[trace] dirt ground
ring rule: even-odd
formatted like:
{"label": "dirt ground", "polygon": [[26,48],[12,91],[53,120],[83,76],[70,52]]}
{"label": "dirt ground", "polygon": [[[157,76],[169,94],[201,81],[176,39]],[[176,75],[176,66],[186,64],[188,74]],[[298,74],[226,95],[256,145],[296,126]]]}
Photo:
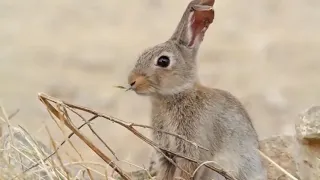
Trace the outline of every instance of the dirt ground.
{"label": "dirt ground", "polygon": [[[58,0],[52,1],[34,0],[22,1],[0,0],[0,103],[11,113],[20,108],[19,114],[11,121],[23,126],[44,142],[49,142],[44,127],[45,122],[54,134],[57,142],[62,140],[63,136],[37,98],[37,93],[42,92],[81,105],[87,106],[124,120],[144,124],[149,124],[149,100],[145,97],[140,97],[131,92],[125,93],[112,86],[126,83],[127,76],[137,57],[143,49],[164,41],[169,38],[189,1],[183,0],[137,0],[133,1],[101,0],[90,1],[86,0]],[[299,113],[314,104],[320,104],[320,10],[320,1],[316,0],[244,0],[240,1],[226,0],[217,0],[215,5],[216,13],[215,21],[207,32],[199,54],[199,71],[201,80],[206,85],[230,91],[243,102],[251,115],[255,126],[261,138],[277,134],[291,134],[294,128],[293,124]],[[145,144],[125,130],[102,119],[93,123],[93,127],[114,149],[121,158],[139,164],[146,163],[149,150]],[[93,161],[100,159],[75,138],[73,140],[86,159]],[[86,129],[87,136],[98,142]]]}

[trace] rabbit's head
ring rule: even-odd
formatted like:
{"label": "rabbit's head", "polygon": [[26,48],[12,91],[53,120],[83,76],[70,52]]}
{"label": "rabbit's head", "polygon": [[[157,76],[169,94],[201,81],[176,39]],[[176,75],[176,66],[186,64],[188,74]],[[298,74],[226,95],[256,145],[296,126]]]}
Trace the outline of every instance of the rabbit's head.
{"label": "rabbit's head", "polygon": [[144,95],[160,94],[167,95],[178,93],[194,86],[197,81],[197,74],[196,57],[198,49],[203,39],[205,33],[209,26],[212,22],[214,17],[214,12],[212,8],[215,0],[195,0],[190,2],[179,23],[174,33],[168,41],[157,45],[146,50],[141,54],[136,63],[128,78],[128,82],[131,87],[130,89],[134,90],[137,94]]}

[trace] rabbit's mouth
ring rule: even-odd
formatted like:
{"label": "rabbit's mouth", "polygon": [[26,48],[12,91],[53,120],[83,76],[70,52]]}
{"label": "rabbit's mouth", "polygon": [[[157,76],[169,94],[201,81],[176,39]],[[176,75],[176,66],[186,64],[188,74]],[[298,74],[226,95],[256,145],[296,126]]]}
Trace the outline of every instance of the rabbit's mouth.
{"label": "rabbit's mouth", "polygon": [[129,78],[129,83],[130,87],[129,90],[132,90],[137,93],[136,94],[144,96],[148,96],[152,94],[154,88],[153,88],[152,84],[148,79],[147,77],[142,75],[136,74],[132,74]]}
{"label": "rabbit's mouth", "polygon": [[136,86],[131,86],[131,88],[129,88],[137,94],[137,95],[144,96],[151,96],[154,92],[155,94],[155,92],[152,87],[149,86],[151,85],[145,84],[141,84],[141,85],[134,87]]}
{"label": "rabbit's mouth", "polygon": [[142,84],[138,86],[132,86],[131,89],[132,90],[138,95],[145,96],[149,96],[153,94],[154,92],[150,86],[149,84],[145,83],[146,84]]}

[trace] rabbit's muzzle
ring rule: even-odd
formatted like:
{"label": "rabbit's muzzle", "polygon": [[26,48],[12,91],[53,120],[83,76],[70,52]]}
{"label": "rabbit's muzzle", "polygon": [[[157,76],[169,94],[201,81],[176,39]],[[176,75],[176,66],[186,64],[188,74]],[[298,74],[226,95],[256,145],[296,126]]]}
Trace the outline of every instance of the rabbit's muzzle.
{"label": "rabbit's muzzle", "polygon": [[128,89],[135,91],[137,94],[142,95],[148,95],[150,92],[150,83],[145,76],[133,73],[133,74],[130,75],[128,79],[128,83],[130,86],[130,88]]}

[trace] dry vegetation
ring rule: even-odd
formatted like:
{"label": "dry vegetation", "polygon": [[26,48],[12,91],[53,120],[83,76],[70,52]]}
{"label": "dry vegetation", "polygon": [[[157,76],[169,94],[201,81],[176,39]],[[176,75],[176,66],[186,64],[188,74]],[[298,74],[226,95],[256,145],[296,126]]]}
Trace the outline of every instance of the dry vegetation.
{"label": "dry vegetation", "polygon": [[[63,142],[58,143],[53,139],[49,129],[46,126],[47,134],[50,138],[51,144],[51,148],[47,147],[29,134],[27,130],[20,126],[16,127],[11,125],[10,121],[18,111],[10,115],[7,114],[4,108],[1,108],[2,112],[1,121],[1,152],[0,161],[1,166],[0,179],[47,179],[51,180],[56,179],[124,179],[152,179],[154,175],[144,168],[126,161],[120,159],[108,144],[95,132],[90,123],[98,118],[104,118],[126,129],[157,151],[162,153],[170,161],[174,163],[166,154],[173,154],[187,159],[196,163],[200,166],[206,166],[213,170],[218,172],[228,179],[233,180],[235,179],[224,170],[214,163],[206,162],[201,162],[160,147],[144,135],[137,130],[137,128],[143,128],[155,130],[148,126],[124,121],[109,116],[88,108],[75,105],[49,96],[44,94],[40,94],[39,99],[44,104],[52,118],[64,134],[66,138]],[[104,164],[96,162],[85,161],[79,153],[79,160],[72,158],[68,159],[63,159],[60,155],[59,149],[66,143],[69,143],[74,149],[75,154],[80,152],[72,145],[71,136],[76,136],[84,142],[87,146],[91,150],[104,160]],[[111,153],[114,157],[110,157],[87,138],[81,131],[82,128],[87,126],[91,131]],[[273,171],[281,172],[281,177],[285,177],[292,180],[298,180],[292,175],[264,154],[261,151],[261,154],[273,168]],[[136,168],[138,170],[130,173],[122,169],[118,164],[126,163]],[[187,141],[199,148],[207,149],[190,141],[179,135],[167,132],[163,132]],[[71,114],[76,115],[76,117],[82,121],[81,125],[77,127],[74,124],[74,118]],[[91,118],[86,119],[84,113],[91,115]],[[66,127],[72,132],[67,134]],[[196,172],[189,172],[191,177]]]}

